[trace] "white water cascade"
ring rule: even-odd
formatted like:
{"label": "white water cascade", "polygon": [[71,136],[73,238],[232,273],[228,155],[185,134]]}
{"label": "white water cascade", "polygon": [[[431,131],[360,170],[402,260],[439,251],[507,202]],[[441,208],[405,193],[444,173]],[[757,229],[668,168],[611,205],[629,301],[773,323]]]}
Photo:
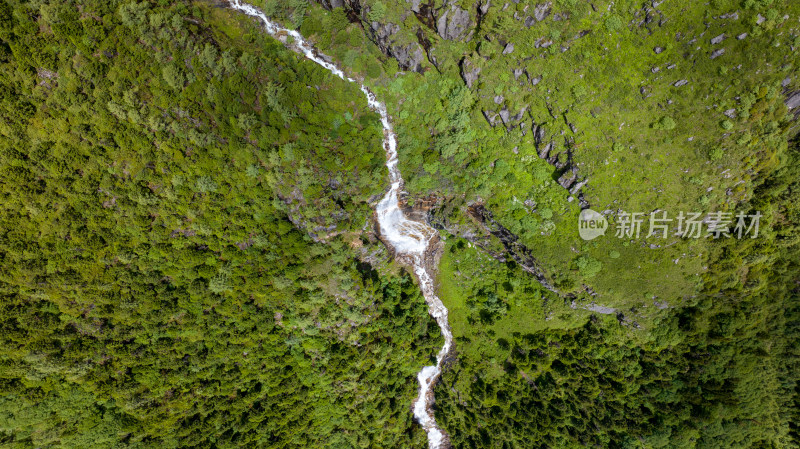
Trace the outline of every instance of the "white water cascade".
{"label": "white water cascade", "polygon": [[313,61],[344,80],[357,83],[367,99],[369,107],[380,114],[384,135],[383,143],[391,187],[376,207],[376,213],[383,241],[393,248],[397,257],[411,264],[417,277],[431,316],[435,318],[446,341],[437,356],[437,364],[433,366],[426,366],[418,374],[419,394],[414,404],[414,416],[427,433],[429,449],[439,449],[449,446],[448,436],[436,425],[432,407],[434,400],[432,388],[441,373],[441,367],[444,359],[452,347],[452,335],[448,323],[448,311],[441,301],[435,294],[434,282],[425,265],[425,256],[430,244],[436,235],[436,231],[424,223],[409,220],[399,207],[398,198],[404,181],[397,167],[397,141],[385,107],[368,88],[358,81],[345,75],[328,57],[320,53],[296,31],[284,28],[272,21],[256,8],[237,0],[231,0],[231,7],[261,20],[269,34],[284,43],[287,47]]}

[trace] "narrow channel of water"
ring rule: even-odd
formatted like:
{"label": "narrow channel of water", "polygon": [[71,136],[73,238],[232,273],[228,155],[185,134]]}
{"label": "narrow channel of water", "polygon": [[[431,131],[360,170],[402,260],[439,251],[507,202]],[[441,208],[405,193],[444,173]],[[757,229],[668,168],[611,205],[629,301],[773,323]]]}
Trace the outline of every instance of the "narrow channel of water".
{"label": "narrow channel of water", "polygon": [[345,75],[328,57],[319,52],[296,31],[287,29],[272,21],[255,7],[237,0],[231,0],[231,7],[261,20],[269,34],[284,43],[287,47],[313,61],[344,80],[357,83],[367,99],[370,108],[379,113],[384,131],[384,147],[391,188],[376,207],[376,213],[383,241],[394,249],[396,257],[411,265],[417,277],[431,316],[435,318],[445,339],[444,345],[438,353],[436,366],[425,366],[418,374],[419,394],[414,404],[414,416],[427,433],[429,449],[439,449],[449,446],[448,436],[437,426],[433,411],[434,396],[433,387],[441,374],[442,363],[452,346],[452,335],[448,322],[448,311],[436,294],[433,279],[425,264],[426,254],[437,232],[425,223],[409,220],[399,207],[399,196],[404,182],[397,166],[397,140],[385,107],[368,88],[358,81]]}

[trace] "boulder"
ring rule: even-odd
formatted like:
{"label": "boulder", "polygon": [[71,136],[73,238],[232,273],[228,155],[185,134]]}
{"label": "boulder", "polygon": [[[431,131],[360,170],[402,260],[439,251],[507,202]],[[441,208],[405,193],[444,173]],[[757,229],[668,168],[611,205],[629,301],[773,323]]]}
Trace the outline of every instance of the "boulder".
{"label": "boulder", "polygon": [[481,69],[473,64],[469,59],[463,58],[460,65],[461,71],[461,75],[465,82],[467,87],[471,88],[477,79],[481,71]]}
{"label": "boulder", "polygon": [[393,45],[388,48],[388,53],[397,60],[400,67],[404,70],[412,70],[419,73],[423,72],[422,62],[424,61],[425,55],[424,51],[418,43],[413,42],[405,46],[397,46]]}
{"label": "boulder", "polygon": [[490,125],[490,126],[494,127],[496,125],[497,115],[499,114],[490,111],[482,110],[482,112],[485,118]]}
{"label": "boulder", "polygon": [[574,184],[577,178],[578,174],[576,169],[573,168],[566,171],[559,177],[558,182],[563,188],[568,189]]}
{"label": "boulder", "polygon": [[421,73],[423,69],[422,64],[425,57],[424,51],[419,44],[415,42],[405,45],[399,45],[394,42],[393,36],[400,31],[400,26],[392,23],[385,23],[373,22],[369,24],[372,38],[381,50],[387,55],[396,59],[401,69],[406,70],[412,70]]}
{"label": "boulder", "polygon": [[552,3],[547,1],[547,3],[535,5],[534,9],[533,18],[538,22],[540,22],[546,18],[547,18],[551,11]]}
{"label": "boulder", "polygon": [[451,5],[438,19],[436,23],[438,35],[447,40],[458,40],[466,36],[468,32],[471,28],[472,24],[469,12],[455,5]]}
{"label": "boulder", "polygon": [[799,107],[800,107],[800,91],[796,91],[789,94],[786,99],[785,103],[788,109],[793,109]]}

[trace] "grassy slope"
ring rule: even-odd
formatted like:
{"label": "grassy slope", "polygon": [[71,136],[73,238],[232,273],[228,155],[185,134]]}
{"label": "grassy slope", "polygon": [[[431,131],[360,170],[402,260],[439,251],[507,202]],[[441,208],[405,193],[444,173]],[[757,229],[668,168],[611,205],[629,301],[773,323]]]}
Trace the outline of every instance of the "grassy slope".
{"label": "grassy slope", "polygon": [[[587,3],[555,4],[550,18],[527,29],[510,17],[514,8],[521,11],[528,3],[521,2],[502,12],[497,4],[481,25],[492,42],[476,38],[467,43],[446,42],[427,32],[434,41],[442,75],[431,68],[424,76],[411,73],[394,76],[390,73],[376,84],[388,84],[384,96],[396,104],[402,166],[412,193],[433,191],[471,201],[484,200],[502,224],[518,234],[556,276],[564,277],[561,286],[565,291],[587,283],[599,294],[594,301],[622,309],[652,307],[655,300],[677,306],[697,290],[709,254],[716,244],[706,240],[659,239],[642,237],[631,242],[609,236],[585,244],[577,235],[577,206],[554,181],[535,177],[543,167],[554,170],[536,158],[531,133],[488,128],[480,109],[497,110],[493,97],[500,94],[512,114],[527,104],[533,121],[544,124],[558,148],[564,149],[564,136],[573,141],[574,158],[582,177],[590,177],[585,196],[596,210],[643,212],[666,209],[673,218],[681,211],[738,211],[737,204],[752,197],[752,178],[773,167],[786,124],[779,94],[781,81],[796,68],[797,4],[782,1],[766,7],[744,8],[733,2],[716,2],[711,5],[663,3],[664,26],[641,27],[641,5],[633,2],[595,3],[595,12]],[[470,123],[458,131],[466,135],[456,157],[446,157],[435,150],[448,111],[460,107],[470,110]],[[460,84],[456,64],[463,54],[482,65],[481,79],[467,97],[451,98]],[[588,279],[576,270],[575,261],[584,254],[602,262],[604,267],[597,276]],[[512,69],[523,68],[532,76],[541,75],[543,80],[535,86],[513,78]],[[666,115],[677,122],[673,130],[654,129],[654,123]],[[735,109],[739,117],[727,131],[721,126],[727,109]],[[555,41],[547,50],[533,45],[541,37]],[[711,45],[709,39],[724,32],[727,37],[720,45]],[[508,56],[500,53],[506,40],[516,45]],[[709,56],[711,49],[724,48],[726,53],[712,60]],[[537,203],[533,213],[521,203],[527,198]],[[713,18],[738,11],[738,19]],[[567,20],[553,21],[556,12],[569,15]],[[759,25],[755,23],[759,14],[771,17]],[[684,78],[690,83],[679,88],[672,84]],[[733,36],[747,32],[749,37],[739,41]],[[565,118],[576,127],[576,134],[566,125]],[[587,29],[585,37],[572,38]],[[653,48],[664,47],[658,55]]]}

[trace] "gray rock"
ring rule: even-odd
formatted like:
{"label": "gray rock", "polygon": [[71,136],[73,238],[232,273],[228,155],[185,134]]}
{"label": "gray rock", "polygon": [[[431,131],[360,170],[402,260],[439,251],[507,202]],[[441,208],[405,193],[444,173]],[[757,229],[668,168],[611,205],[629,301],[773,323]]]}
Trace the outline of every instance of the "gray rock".
{"label": "gray rock", "polygon": [[666,68],[670,70],[675,68],[676,66],[676,64],[669,64]]}
{"label": "gray rock", "polygon": [[477,79],[481,71],[481,69],[473,64],[469,59],[463,58],[461,65],[461,75],[465,82],[468,88],[471,88]]}
{"label": "gray rock", "polygon": [[757,24],[762,24],[766,19],[762,16],[759,13],[757,16]]}
{"label": "gray rock", "polygon": [[684,86],[684,85],[688,84],[688,80],[684,79],[683,79],[674,83],[673,86],[678,87]]}
{"label": "gray rock", "polygon": [[542,147],[538,154],[541,159],[547,159],[549,155],[550,151],[552,151],[553,146],[553,142],[549,142],[549,143]]}
{"label": "gray rock", "polygon": [[411,70],[422,73],[422,63],[425,57],[425,53],[419,44],[415,42],[405,45],[396,44],[393,39],[394,35],[400,31],[400,26],[392,23],[383,24],[373,21],[370,25],[370,29],[373,39],[381,50],[387,55],[396,59],[401,69],[406,70]]}
{"label": "gray rock", "polygon": [[711,39],[710,42],[712,45],[716,45],[722,42],[726,37],[724,33],[723,33]]}
{"label": "gray rock", "polygon": [[659,46],[655,47],[654,47],[653,51],[657,54],[659,54],[663,52],[664,50],[664,48]]}
{"label": "gray rock", "polygon": [[787,87],[791,82],[791,76],[787,76],[782,82],[782,87]]}
{"label": "gray rock", "polygon": [[797,92],[790,93],[787,97],[785,103],[787,107],[787,108],[792,109],[796,108],[800,106],[800,91],[795,91]]}
{"label": "gray rock", "polygon": [[377,22],[373,22],[369,25],[374,38],[384,52],[389,45],[389,38],[400,31],[400,26],[390,23],[382,24]]}
{"label": "gray rock", "polygon": [[578,194],[578,196],[579,204],[581,209],[586,209],[590,208],[590,204],[589,204],[588,200],[586,200],[582,192]]}
{"label": "gray rock", "polygon": [[738,11],[735,11],[737,12],[723,14],[718,17],[721,19],[729,19],[738,20],[739,18]]}
{"label": "gray rock", "polygon": [[389,49],[389,53],[397,60],[400,67],[405,70],[412,70],[419,73],[423,73],[423,68],[422,63],[425,57],[425,53],[421,46],[417,42],[413,42],[405,46],[391,46]]}
{"label": "gray rock", "polygon": [[725,53],[725,49],[723,48],[715,50],[710,54],[710,58],[713,59],[714,59],[724,54]]}
{"label": "gray rock", "polygon": [[589,182],[589,179],[587,178],[576,183],[570,188],[569,192],[572,196],[573,195],[577,194],[580,189]]}
{"label": "gray rock", "polygon": [[658,73],[660,71],[660,67],[656,66],[655,66],[651,68],[651,72],[654,73]]}
{"label": "gray rock", "polygon": [[541,75],[538,76],[531,79],[531,84],[535,86],[536,85],[543,79]]}
{"label": "gray rock", "polygon": [[534,7],[534,19],[538,22],[542,21],[550,14],[551,10],[552,2],[548,2],[543,4],[539,4]]}
{"label": "gray rock", "polygon": [[735,109],[731,108],[732,109],[725,110],[723,114],[728,117],[732,119],[735,119],[737,115]]}
{"label": "gray rock", "polygon": [[513,116],[509,117],[509,121],[514,122],[518,121],[523,118],[525,113],[527,109],[527,106],[524,106],[518,113]]}
{"label": "gray rock", "polygon": [[496,95],[493,100],[495,104],[502,104],[504,100],[504,96],[500,95]]}
{"label": "gray rock", "polygon": [[748,33],[744,32],[746,33],[742,33],[738,35],[737,35],[736,39],[738,40],[742,40],[746,38],[748,34]]}
{"label": "gray rock", "polygon": [[601,314],[612,314],[616,313],[616,309],[615,308],[603,306],[595,304],[592,304],[584,308],[589,311]]}
{"label": "gray rock", "polygon": [[330,10],[334,8],[344,7],[344,1],[342,0],[320,0],[320,2],[319,2],[323,8]]}
{"label": "gray rock", "polygon": [[502,53],[504,55],[512,53],[514,50],[514,46],[512,43],[508,43],[503,50]]}
{"label": "gray rock", "polygon": [[510,120],[510,114],[508,110],[504,107],[499,113],[501,119],[504,124],[507,124]]}
{"label": "gray rock", "polygon": [[486,2],[481,4],[479,8],[479,10],[481,13],[481,15],[486,15],[491,5],[491,2],[487,0]]}
{"label": "gray rock", "polygon": [[576,168],[571,169],[566,171],[559,177],[558,182],[563,188],[568,189],[574,184],[577,178],[578,174]]}
{"label": "gray rock", "polygon": [[[534,123],[532,128],[532,132],[534,137],[534,141],[537,148],[541,143],[545,136],[545,130],[543,126],[539,126]],[[540,157],[545,158],[548,156],[546,155],[542,157],[540,153]]]}
{"label": "gray rock", "polygon": [[407,0],[408,3],[411,3],[411,10],[414,12],[420,12],[420,8],[421,0]]}
{"label": "gray rock", "polygon": [[515,80],[518,80],[520,76],[524,73],[524,70],[520,68],[517,68],[513,70],[513,72]]}
{"label": "gray rock", "polygon": [[490,126],[494,127],[496,124],[497,116],[498,114],[490,111],[482,110],[482,112],[485,118],[490,125]]}
{"label": "gray rock", "polygon": [[529,28],[538,22],[536,22],[535,18],[529,16],[525,18],[524,25]]}
{"label": "gray rock", "polygon": [[470,15],[466,10],[462,9],[455,5],[451,5],[449,9],[444,12],[439,18],[436,24],[438,34],[443,38],[449,40],[458,40],[466,36],[472,25]]}

